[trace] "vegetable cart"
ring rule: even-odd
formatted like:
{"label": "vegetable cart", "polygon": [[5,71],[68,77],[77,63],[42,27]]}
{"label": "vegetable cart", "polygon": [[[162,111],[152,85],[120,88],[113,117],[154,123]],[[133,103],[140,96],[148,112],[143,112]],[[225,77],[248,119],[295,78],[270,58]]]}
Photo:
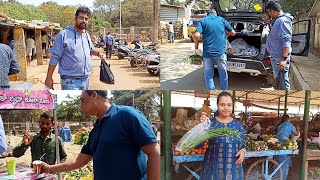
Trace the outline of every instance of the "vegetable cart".
{"label": "vegetable cart", "polygon": [[[264,179],[267,180],[273,179],[282,180],[282,172],[281,168],[284,162],[288,160],[288,158],[280,164],[272,157],[279,155],[291,155],[298,154],[300,150],[268,150],[266,151],[248,151],[245,157],[246,159],[251,158],[259,158],[255,162],[250,165],[248,169],[245,173],[245,179],[248,180]],[[200,162],[204,160],[204,155],[187,155],[177,156],[173,155],[173,163],[175,166],[175,170],[177,170],[181,164],[190,174],[187,179],[189,180],[196,179],[200,179],[199,173],[201,169],[201,166],[198,166],[195,170],[191,170],[186,163],[191,162]]]}

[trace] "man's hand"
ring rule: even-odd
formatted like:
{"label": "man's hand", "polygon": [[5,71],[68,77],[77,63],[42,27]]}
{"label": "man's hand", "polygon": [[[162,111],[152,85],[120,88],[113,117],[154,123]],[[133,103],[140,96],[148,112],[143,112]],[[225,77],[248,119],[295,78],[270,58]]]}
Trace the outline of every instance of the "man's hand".
{"label": "man's hand", "polygon": [[49,172],[50,168],[50,165],[46,164],[48,163],[42,162],[41,167],[41,173],[51,173]]}
{"label": "man's hand", "polygon": [[98,54],[97,52],[97,56],[101,59],[104,59],[104,55],[103,54],[99,52]]}
{"label": "man's hand", "polygon": [[241,164],[244,160],[245,156],[245,152],[246,153],[244,149],[242,149],[239,151],[238,152],[236,155],[236,157],[239,157],[236,162],[237,165]]}
{"label": "man's hand", "polygon": [[23,137],[23,141],[25,145],[29,145],[32,141],[32,135],[30,135],[30,134],[27,130]]}
{"label": "man's hand", "polygon": [[286,65],[286,61],[282,59],[281,59],[279,63],[279,66],[280,70],[284,70]]}
{"label": "man's hand", "polygon": [[45,85],[51,89],[53,89],[53,86],[54,82],[52,78],[51,76],[51,78],[47,77],[45,81]]}
{"label": "man's hand", "polygon": [[270,22],[271,21],[271,17],[267,14],[263,14],[262,17],[262,21],[266,23]]}
{"label": "man's hand", "polygon": [[199,43],[195,44],[195,49],[198,49],[199,48],[199,44],[197,44]]}

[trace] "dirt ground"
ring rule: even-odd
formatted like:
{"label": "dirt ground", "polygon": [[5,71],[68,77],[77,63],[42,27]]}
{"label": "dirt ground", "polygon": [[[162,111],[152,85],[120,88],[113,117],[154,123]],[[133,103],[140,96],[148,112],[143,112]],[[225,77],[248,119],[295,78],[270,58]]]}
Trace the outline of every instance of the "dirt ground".
{"label": "dirt ground", "polygon": [[[160,88],[160,81],[159,76],[151,76],[147,71],[147,69],[140,70],[136,68],[132,68],[129,63],[127,58],[120,60],[115,56],[114,56],[109,60],[106,61],[110,66],[113,73],[115,77],[115,84],[111,85],[102,83],[99,79],[100,75],[100,59],[96,56],[92,56],[92,72],[89,76],[90,86],[89,84],[89,89],[99,89],[118,90],[149,89]],[[30,66],[27,66],[27,82],[12,82],[11,81],[12,85],[11,89],[20,89],[21,87],[24,89],[37,89],[35,90],[43,89],[48,67],[49,59],[44,59],[44,65],[38,65],[36,60],[32,61]],[[58,73],[58,68],[57,66],[53,74],[54,86],[55,90],[61,90],[60,80],[60,76]],[[97,48],[98,51],[105,54],[102,48]]]}
{"label": "dirt ground", "polygon": [[320,48],[312,48],[314,47],[310,48],[310,52],[319,58],[320,58]]}
{"label": "dirt ground", "polygon": [[[76,158],[80,152],[82,147],[82,145],[77,145],[72,142],[65,142],[64,145],[65,150],[67,154],[67,161],[76,159]],[[28,165],[28,167],[31,163],[31,154],[30,147],[25,153],[24,155],[18,158],[15,158],[16,159],[16,163],[19,164]],[[6,137],[8,142],[10,142],[10,143],[13,148],[19,144],[22,140],[22,135],[16,136],[11,135],[7,135]],[[6,158],[0,159],[0,164],[6,161],[6,160],[14,158],[14,157],[8,157]]]}

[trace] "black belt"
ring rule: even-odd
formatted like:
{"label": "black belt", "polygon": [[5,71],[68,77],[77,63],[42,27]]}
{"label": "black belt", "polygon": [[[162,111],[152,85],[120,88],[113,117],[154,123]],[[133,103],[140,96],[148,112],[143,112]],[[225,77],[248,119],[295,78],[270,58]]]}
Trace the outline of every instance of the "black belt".
{"label": "black belt", "polygon": [[75,79],[79,80],[80,79],[85,79],[89,77],[87,76],[73,76],[61,75],[61,79]]}

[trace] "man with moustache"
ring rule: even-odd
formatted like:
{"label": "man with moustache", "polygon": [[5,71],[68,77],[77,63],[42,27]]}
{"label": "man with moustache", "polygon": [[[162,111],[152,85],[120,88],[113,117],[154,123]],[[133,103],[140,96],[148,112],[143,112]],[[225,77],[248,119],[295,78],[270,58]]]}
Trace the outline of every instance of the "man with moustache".
{"label": "man with moustache", "polygon": [[89,86],[89,79],[88,77],[91,72],[92,68],[91,61],[91,55],[95,55],[101,58],[103,58],[102,54],[95,50],[90,37],[86,30],[91,16],[91,12],[88,7],[80,6],[77,10],[75,14],[75,26],[69,26],[58,34],[55,40],[52,50],[52,54],[49,65],[47,75],[45,82],[45,85],[53,90],[53,81],[52,76],[57,64],[59,63],[59,72],[61,79],[61,90],[87,90]]}
{"label": "man with moustache", "polygon": [[[52,126],[53,128],[54,121],[53,117],[46,113],[43,113],[40,117],[39,124],[41,131],[37,134],[32,136],[29,132],[26,132],[21,143],[16,147],[13,150],[13,156],[18,158],[22,156],[30,146],[31,150],[32,161],[39,160],[40,160],[47,163],[52,165],[55,164],[56,160],[56,146],[55,135],[51,132]],[[59,137],[58,136],[59,146],[60,162],[64,162],[66,159],[67,155],[64,149],[61,138]]]}

